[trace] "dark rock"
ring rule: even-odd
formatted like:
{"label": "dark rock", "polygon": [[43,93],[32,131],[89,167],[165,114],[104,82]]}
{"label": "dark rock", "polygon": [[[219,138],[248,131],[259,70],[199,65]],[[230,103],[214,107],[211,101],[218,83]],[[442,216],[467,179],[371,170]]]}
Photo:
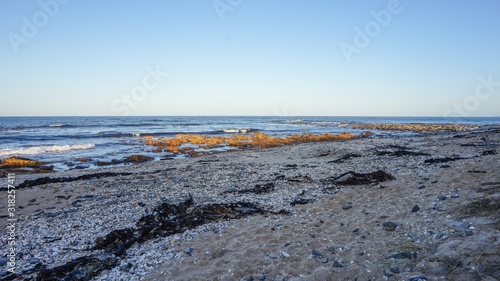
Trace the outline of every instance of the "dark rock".
{"label": "dark rock", "polygon": [[413,255],[412,254],[411,252],[399,252],[401,253],[397,253],[392,255],[387,258],[389,259],[411,259]]}
{"label": "dark rock", "polygon": [[411,213],[412,212],[417,212],[421,210],[421,208],[417,205],[415,205],[412,209]]}
{"label": "dark rock", "polygon": [[443,196],[439,196],[438,199],[442,201],[446,200],[448,197],[445,195],[441,195]]}
{"label": "dark rock", "polygon": [[396,273],[396,274],[400,273],[400,270],[398,266],[396,265],[390,265],[389,269],[392,273]]}
{"label": "dark rock", "polygon": [[137,154],[135,154],[130,156],[125,159],[124,158],[124,162],[133,163],[140,163],[150,161],[152,161],[154,158],[148,156]]}
{"label": "dark rock", "polygon": [[88,165],[79,165],[75,166],[72,170],[76,170],[87,169],[91,166]]}
{"label": "dark rock", "polygon": [[433,180],[435,181],[431,181],[432,184],[438,183],[438,180]]}
{"label": "dark rock", "polygon": [[466,230],[468,231],[465,231],[466,236],[469,237],[473,235],[475,233],[471,230]]}
{"label": "dark rock", "polygon": [[312,256],[314,260],[320,261],[324,263],[327,263],[328,261],[322,254],[322,253],[315,249],[312,252]]}
{"label": "dark rock", "polygon": [[8,260],[9,259],[4,258],[0,258],[0,266],[5,266],[7,264]]}
{"label": "dark rock", "polygon": [[191,248],[188,247],[184,249],[183,252],[188,255],[191,255],[192,253],[192,248]]}
{"label": "dark rock", "polygon": [[334,259],[332,267],[339,268],[343,268],[344,266],[342,263],[335,260]]}
{"label": "dark rock", "polygon": [[426,187],[425,185],[422,185],[418,187],[418,189],[422,189]]}
{"label": "dark rock", "polygon": [[347,210],[352,208],[352,205],[350,204],[345,204],[347,205],[343,205],[342,208],[342,209]]}
{"label": "dark rock", "polygon": [[400,225],[396,223],[391,221],[387,221],[383,223],[383,229],[387,231],[395,231],[396,229],[396,228]]}

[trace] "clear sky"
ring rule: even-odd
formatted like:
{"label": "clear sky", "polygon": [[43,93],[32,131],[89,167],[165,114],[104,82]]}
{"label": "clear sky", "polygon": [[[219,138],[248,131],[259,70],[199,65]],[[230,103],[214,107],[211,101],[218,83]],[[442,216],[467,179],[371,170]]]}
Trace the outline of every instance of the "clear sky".
{"label": "clear sky", "polygon": [[500,116],[500,1],[416,0],[339,1],[331,0],[172,0],[142,1],[48,0],[32,1],[2,0],[0,4],[0,116],[25,115],[273,115],[474,116]]}

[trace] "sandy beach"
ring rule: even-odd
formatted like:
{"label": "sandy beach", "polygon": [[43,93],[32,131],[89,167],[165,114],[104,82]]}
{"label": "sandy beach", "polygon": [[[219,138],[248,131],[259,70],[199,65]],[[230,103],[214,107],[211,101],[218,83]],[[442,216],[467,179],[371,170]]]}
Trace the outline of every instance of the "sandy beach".
{"label": "sandy beach", "polygon": [[[425,133],[421,136],[386,138],[366,138],[343,141],[304,143],[265,148],[256,147],[178,160],[165,160],[114,168],[16,176],[16,215],[16,275],[8,274],[5,263],[0,268],[1,280],[380,280],[500,280],[500,198],[500,157],[497,153],[500,142],[500,128],[486,127],[471,131],[457,132]],[[8,231],[1,238],[2,262],[8,263]],[[7,206],[1,204],[0,228],[7,229]],[[7,192],[2,191],[0,201],[7,202]]]}

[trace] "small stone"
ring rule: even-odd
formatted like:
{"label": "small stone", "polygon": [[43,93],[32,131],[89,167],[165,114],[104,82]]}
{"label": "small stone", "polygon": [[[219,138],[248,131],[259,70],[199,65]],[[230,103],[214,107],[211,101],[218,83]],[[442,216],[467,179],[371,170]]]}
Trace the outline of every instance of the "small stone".
{"label": "small stone", "polygon": [[7,264],[8,260],[5,258],[0,258],[0,266],[5,266]]}
{"label": "small stone", "polygon": [[391,221],[387,221],[383,223],[383,229],[387,231],[395,231],[396,229],[396,228],[400,225],[396,223]]}
{"label": "small stone", "polygon": [[264,280],[266,279],[266,275],[264,274],[254,274],[253,276],[253,280]]}
{"label": "small stone", "polygon": [[466,230],[468,231],[465,231],[466,236],[469,237],[473,235],[475,233],[471,230]]}
{"label": "small stone", "polygon": [[30,264],[37,264],[41,262],[41,260],[36,258],[31,258],[29,261]]}
{"label": "small stone", "polygon": [[438,183],[438,180],[434,180],[436,181],[431,181],[432,184]]}
{"label": "small stone", "polygon": [[419,276],[414,276],[409,278],[408,281],[423,281],[428,279],[426,277],[422,275],[417,275]]}
{"label": "small stone", "polygon": [[422,189],[426,187],[425,185],[422,185],[418,187],[418,189]]}
{"label": "small stone", "polygon": [[188,247],[184,249],[183,252],[188,255],[191,255],[192,253],[192,248],[191,248]]}
{"label": "small stone", "polygon": [[441,195],[443,196],[439,196],[438,199],[442,201],[446,200],[448,197],[445,195]]}
{"label": "small stone", "polygon": [[334,259],[333,264],[332,266],[338,268],[343,268],[344,266],[343,264],[335,260]]}
{"label": "small stone", "polygon": [[352,208],[352,205],[348,204],[344,205],[342,205],[342,209],[347,210]]}
{"label": "small stone", "polygon": [[328,258],[327,260],[318,250],[313,250],[312,253],[313,259],[314,259],[321,262],[326,263],[328,262]]}
{"label": "small stone", "polygon": [[450,222],[449,225],[450,226],[455,229],[457,230],[464,231],[468,230],[468,229],[470,225],[468,222],[462,221],[453,221],[455,222]]}
{"label": "small stone", "polygon": [[401,253],[397,253],[388,257],[388,259],[411,259],[412,257],[412,253],[408,252],[399,252]]}
{"label": "small stone", "polygon": [[273,253],[269,254],[267,256],[272,259],[277,259],[279,256]]}
{"label": "small stone", "polygon": [[421,210],[419,206],[417,205],[415,205],[412,209],[411,213],[412,212],[417,212]]}
{"label": "small stone", "polygon": [[396,273],[396,274],[400,273],[400,270],[398,266],[393,264],[394,265],[390,265],[389,269],[392,273]]}
{"label": "small stone", "polygon": [[285,258],[290,257],[290,255],[284,251],[280,251],[280,257]]}

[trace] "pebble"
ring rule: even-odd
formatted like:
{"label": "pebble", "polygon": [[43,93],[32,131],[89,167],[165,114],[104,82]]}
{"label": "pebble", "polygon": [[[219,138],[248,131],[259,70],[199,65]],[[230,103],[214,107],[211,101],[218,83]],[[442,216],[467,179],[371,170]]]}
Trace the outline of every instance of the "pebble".
{"label": "pebble", "polygon": [[392,273],[396,273],[396,274],[400,273],[400,270],[398,266],[396,265],[390,265],[389,269]]}
{"label": "pebble", "polygon": [[448,197],[445,195],[441,195],[443,196],[439,196],[438,199],[442,201],[446,200]]}
{"label": "pebble", "polygon": [[387,231],[395,231],[396,229],[396,228],[400,225],[396,223],[391,221],[387,221],[383,223],[383,229]]}
{"label": "pebble", "polygon": [[468,222],[462,221],[454,221],[449,223],[449,226],[457,230],[464,231],[468,230],[468,229],[470,225]]}
{"label": "pebble", "polygon": [[421,208],[417,205],[415,205],[412,209],[411,213],[412,212],[417,212],[421,210]]}
{"label": "pebble", "polygon": [[468,231],[465,231],[466,236],[469,237],[473,235],[474,233],[474,232],[470,230],[466,230]]}
{"label": "pebble", "polygon": [[392,255],[387,258],[390,259],[411,259],[412,257],[415,258],[417,257],[417,253],[416,252],[410,253],[412,252],[401,252]]}
{"label": "pebble", "polygon": [[192,253],[192,248],[191,248],[188,247],[184,249],[183,252],[188,255],[191,255]]}
{"label": "pebble", "polygon": [[352,205],[348,204],[344,205],[342,205],[342,209],[347,210],[352,208]]}
{"label": "pebble", "polygon": [[285,258],[290,257],[290,255],[284,251],[280,251],[280,257]]}
{"label": "pebble", "polygon": [[333,264],[332,266],[338,268],[343,268],[344,266],[342,263],[335,260],[334,259]]}
{"label": "pebble", "polygon": [[0,258],[0,266],[5,266],[7,264],[8,260],[5,258]]}

